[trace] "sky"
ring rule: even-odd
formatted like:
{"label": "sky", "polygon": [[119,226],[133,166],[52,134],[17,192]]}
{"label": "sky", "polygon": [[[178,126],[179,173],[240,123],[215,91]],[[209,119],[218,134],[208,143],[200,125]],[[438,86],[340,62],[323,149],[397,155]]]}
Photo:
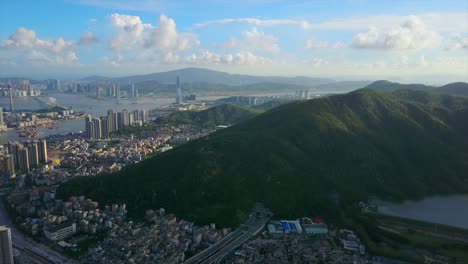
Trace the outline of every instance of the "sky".
{"label": "sky", "polygon": [[79,78],[91,75],[101,75],[111,77],[158,72],[187,67],[199,67],[228,72],[257,75],[304,76],[334,78],[340,80],[387,79],[404,82],[442,83],[454,81],[468,81],[468,0],[310,0],[306,1],[288,0],[198,0],[194,1],[160,0],[5,0],[0,2],[0,77],[20,76],[39,79],[52,78]]}

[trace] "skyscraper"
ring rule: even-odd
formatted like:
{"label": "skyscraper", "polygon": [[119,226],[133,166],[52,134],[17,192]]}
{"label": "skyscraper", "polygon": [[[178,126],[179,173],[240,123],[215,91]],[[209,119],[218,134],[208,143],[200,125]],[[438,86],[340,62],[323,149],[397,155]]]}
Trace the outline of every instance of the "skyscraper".
{"label": "skyscraper", "polygon": [[87,118],[86,116],[85,122],[86,136],[89,140],[90,139],[94,138],[95,132],[94,124],[89,115]]}
{"label": "skyscraper", "polygon": [[129,125],[129,115],[127,109],[123,109],[122,111],[123,121],[123,126],[125,126]]}
{"label": "skyscraper", "polygon": [[181,86],[180,75],[178,75],[176,81],[176,104],[181,104],[182,102],[182,97]]}
{"label": "skyscraper", "polygon": [[44,138],[43,140],[40,140],[38,144],[39,152],[39,162],[43,164],[47,163],[48,157],[47,146],[47,142]]}
{"label": "skyscraper", "polygon": [[133,125],[135,120],[134,117],[134,113],[133,112],[128,114],[129,118],[129,125]]}
{"label": "skyscraper", "polygon": [[140,120],[144,123],[149,121],[149,111],[147,110],[142,110],[140,115],[140,117],[141,115]]}
{"label": "skyscraper", "polygon": [[94,136],[92,136],[96,139],[100,139],[102,137],[101,130],[102,129],[101,126],[101,120],[99,118],[95,118],[93,121],[94,125]]}
{"label": "skyscraper", "polygon": [[27,144],[28,152],[28,158],[30,167],[37,168],[39,164],[39,155],[38,142],[36,141],[32,142],[28,142]]}
{"label": "skyscraper", "polygon": [[24,173],[29,173],[30,166],[29,159],[29,152],[27,148],[22,146],[18,148],[18,151],[19,153],[17,158],[18,160],[18,168]]}
{"label": "skyscraper", "polygon": [[13,264],[13,254],[12,243],[11,232],[10,228],[4,226],[0,226],[0,263],[5,264]]}
{"label": "skyscraper", "polygon": [[18,148],[19,148],[18,142],[8,142],[8,153],[12,154],[14,159],[14,164],[15,168],[17,168],[19,167],[18,158],[19,152]]}
{"label": "skyscraper", "polygon": [[14,178],[15,176],[15,168],[14,159],[14,155],[10,154],[3,156],[3,167],[0,169],[4,172],[4,176],[8,179]]}
{"label": "skyscraper", "polygon": [[105,139],[109,138],[110,133],[109,128],[109,120],[108,116],[103,116],[100,118],[101,122],[101,137]]}
{"label": "skyscraper", "polygon": [[4,126],[3,111],[3,110],[0,106],[0,127]]}
{"label": "skyscraper", "polygon": [[10,82],[8,82],[9,95],[10,111],[11,112],[13,112],[14,108],[13,103],[13,90]]}

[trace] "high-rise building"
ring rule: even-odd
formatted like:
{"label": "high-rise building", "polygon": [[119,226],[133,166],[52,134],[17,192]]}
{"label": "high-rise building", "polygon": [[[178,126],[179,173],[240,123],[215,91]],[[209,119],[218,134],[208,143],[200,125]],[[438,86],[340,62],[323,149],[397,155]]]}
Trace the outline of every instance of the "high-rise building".
{"label": "high-rise building", "polygon": [[3,111],[3,110],[0,106],[0,127],[3,127],[4,126]]}
{"label": "high-rise building", "polygon": [[120,85],[117,85],[116,88],[115,92],[115,96],[118,100],[121,96],[120,89]]}
{"label": "high-rise building", "polygon": [[122,112],[118,112],[117,115],[117,130],[118,130],[122,128],[123,128],[124,124],[124,117]]}
{"label": "high-rise building", "polygon": [[12,154],[8,154],[3,157],[3,167],[1,168],[3,172],[5,177],[8,179],[14,178],[15,176],[15,166],[14,155]]}
{"label": "high-rise building", "polygon": [[102,129],[101,126],[101,120],[99,118],[95,118],[93,121],[94,125],[94,138],[96,139],[100,139],[102,137],[101,130]]}
{"label": "high-rise building", "polygon": [[108,116],[103,116],[100,118],[101,122],[101,137],[105,139],[108,138],[109,138],[110,133],[109,130],[109,120]]}
{"label": "high-rise building", "polygon": [[176,104],[181,104],[182,102],[182,97],[181,86],[180,75],[178,75],[176,81]]}
{"label": "high-rise building", "polygon": [[13,264],[13,254],[12,241],[11,232],[10,228],[9,228],[5,226],[0,226],[0,263],[5,264]]}
{"label": "high-rise building", "polygon": [[28,154],[28,158],[30,167],[37,168],[39,164],[39,153],[38,142],[36,141],[32,142],[28,142],[27,144]]}
{"label": "high-rise building", "polygon": [[125,126],[129,125],[129,115],[127,109],[123,109],[122,111],[123,121],[123,126]]}
{"label": "high-rise building", "polygon": [[18,168],[19,166],[18,158],[19,152],[19,146],[18,142],[8,142],[8,153],[12,154],[14,159],[14,164],[15,168]]}
{"label": "high-rise building", "polygon": [[101,87],[97,86],[99,87],[96,87],[96,98],[99,99],[101,98]]}
{"label": "high-rise building", "polygon": [[47,81],[47,90],[55,91],[59,90],[60,86],[60,81],[55,79],[52,79]]}
{"label": "high-rise building", "polygon": [[47,163],[48,157],[47,145],[47,141],[44,139],[42,140],[40,140],[38,144],[39,154],[39,162],[43,164]]}
{"label": "high-rise building", "polygon": [[142,110],[140,116],[141,114],[140,120],[144,123],[149,121],[149,111],[147,110]]}
{"label": "high-rise building", "polygon": [[94,138],[95,133],[94,122],[92,121],[90,116],[89,116],[85,119],[85,123],[86,137],[90,139]]}
{"label": "high-rise building", "polygon": [[24,173],[29,173],[30,166],[29,159],[29,152],[27,148],[22,146],[19,149],[19,154],[17,158],[18,160],[18,168]]}
{"label": "high-rise building", "polygon": [[116,117],[112,109],[109,109],[107,112],[108,123],[108,127],[109,133],[111,133],[117,130],[117,124]]}
{"label": "high-rise building", "polygon": [[15,111],[14,110],[13,101],[13,89],[10,82],[8,84],[9,95],[10,111],[11,112]]}
{"label": "high-rise building", "polygon": [[128,114],[129,118],[129,125],[133,125],[134,121],[135,121],[133,112]]}
{"label": "high-rise building", "polygon": [[133,114],[134,121],[136,121],[140,120],[140,111],[136,110],[135,111],[134,109]]}

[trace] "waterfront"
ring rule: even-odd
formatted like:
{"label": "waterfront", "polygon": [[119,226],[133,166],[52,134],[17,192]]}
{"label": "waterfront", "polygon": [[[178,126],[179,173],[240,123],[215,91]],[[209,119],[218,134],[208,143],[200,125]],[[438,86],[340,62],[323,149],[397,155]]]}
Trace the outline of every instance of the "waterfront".
{"label": "waterfront", "polygon": [[[41,102],[38,98],[34,97],[17,97],[15,98],[14,99],[14,109],[17,110],[23,110],[27,111],[36,110],[44,108],[47,108],[47,104]],[[9,103],[9,98],[7,97],[0,97],[0,105],[4,110],[5,111],[9,111],[10,108]]]}
{"label": "waterfront", "polygon": [[[75,110],[90,114],[94,117],[98,117],[106,114],[109,109],[116,111],[122,111],[124,108],[130,111],[137,110],[149,110],[173,103],[175,99],[166,97],[142,97],[136,100],[126,99],[112,99],[100,100],[82,95],[67,93],[50,93],[48,96],[56,98],[57,104],[64,107],[69,107]],[[39,127],[38,131],[42,137],[57,134],[63,134],[80,131],[85,131],[84,122],[81,118],[80,120],[65,120],[57,122],[50,130],[48,127]],[[14,107],[18,110],[36,110],[49,107],[47,105],[36,98],[32,97],[14,98]],[[4,144],[10,141],[20,141],[27,140],[29,138],[19,137],[15,130],[10,130],[4,133],[0,133],[0,144]],[[2,97],[0,100],[0,106],[6,110],[10,108],[8,98]],[[204,100],[208,101],[223,98],[223,96],[207,96],[205,97],[199,97],[198,100]]]}
{"label": "waterfront", "polygon": [[378,209],[379,213],[395,216],[407,218],[441,224],[468,229],[468,195],[452,195],[448,196],[439,196],[431,197],[418,201],[407,201],[400,204],[384,202],[378,202]]}

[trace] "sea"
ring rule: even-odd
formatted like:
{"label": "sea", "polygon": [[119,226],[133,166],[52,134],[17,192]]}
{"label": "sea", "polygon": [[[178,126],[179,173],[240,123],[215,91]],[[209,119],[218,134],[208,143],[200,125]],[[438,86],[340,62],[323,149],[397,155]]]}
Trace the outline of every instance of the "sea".
{"label": "sea", "polygon": [[407,201],[402,203],[378,202],[378,212],[384,214],[406,218],[425,221],[440,224],[468,229],[468,194],[462,195],[437,196],[429,197],[419,201]]}

